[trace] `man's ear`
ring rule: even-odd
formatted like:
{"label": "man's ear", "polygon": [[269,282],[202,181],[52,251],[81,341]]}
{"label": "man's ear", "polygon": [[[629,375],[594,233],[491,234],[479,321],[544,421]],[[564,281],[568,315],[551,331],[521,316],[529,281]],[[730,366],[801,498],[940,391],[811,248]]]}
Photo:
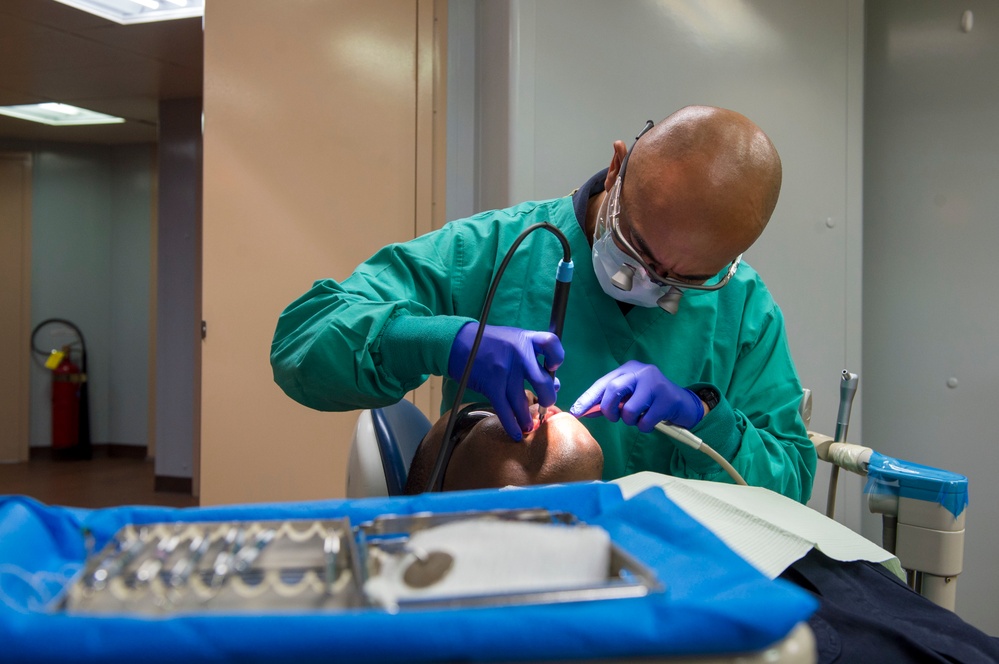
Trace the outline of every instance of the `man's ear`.
{"label": "man's ear", "polygon": [[627,147],[623,141],[618,140],[613,143],[613,153],[605,182],[605,190],[608,191],[612,188],[620,172],[621,167],[627,154]]}

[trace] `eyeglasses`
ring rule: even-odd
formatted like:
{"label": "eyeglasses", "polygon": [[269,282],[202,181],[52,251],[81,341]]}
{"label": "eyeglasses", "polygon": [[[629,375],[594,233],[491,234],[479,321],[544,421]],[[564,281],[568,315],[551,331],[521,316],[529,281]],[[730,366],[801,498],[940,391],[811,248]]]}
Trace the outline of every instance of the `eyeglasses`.
{"label": "eyeglasses", "polygon": [[[742,259],[742,253],[731,263],[725,275],[715,282],[698,283],[687,279],[681,279],[660,274],[649,265],[638,250],[631,244],[622,231],[620,222],[621,214],[621,196],[626,169],[632,151],[640,138],[653,127],[654,123],[650,120],[639,134],[623,160],[620,173],[610,194],[611,198],[608,207],[607,215],[610,228],[619,247],[638,263],[639,267],[644,271],[652,282],[661,287],[667,288],[672,286],[684,290],[716,291],[726,285],[736,272]],[[624,290],[630,290],[630,286]]]}
{"label": "eyeglasses", "polygon": [[[448,452],[445,460],[442,473],[441,486],[443,486],[444,478],[455,448],[479,422],[490,416],[495,415],[494,410],[490,404],[478,402],[466,405],[458,412],[449,441],[443,441]],[[432,488],[429,490],[438,490]]]}
{"label": "eyeglasses", "polygon": [[470,432],[473,427],[485,418],[495,415],[495,411],[489,403],[474,403],[464,407],[459,413],[452,434],[452,438],[456,443],[461,441]]}

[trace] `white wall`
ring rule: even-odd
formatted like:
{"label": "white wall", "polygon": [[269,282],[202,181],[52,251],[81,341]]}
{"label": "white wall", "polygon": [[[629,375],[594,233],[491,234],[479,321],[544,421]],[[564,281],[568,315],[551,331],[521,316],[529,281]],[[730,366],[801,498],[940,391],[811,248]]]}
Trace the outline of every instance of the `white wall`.
{"label": "white wall", "polygon": [[[622,138],[630,145],[646,119],[659,120],[680,107],[691,103],[718,105],[738,110],[754,120],[769,134],[783,157],[784,172],[782,195],[768,230],[745,257],[764,277],[785,313],[791,346],[803,383],[815,392],[813,428],[833,434],[838,403],[840,373],[844,368],[863,375],[860,359],[861,189],[863,18],[860,0],[824,0],[805,4],[758,1],[629,0],[610,3],[597,0],[514,0],[472,3],[477,25],[475,101],[450,109],[449,124],[459,136],[471,122],[478,126],[474,158],[478,209],[506,206],[516,201],[565,195],[610,162],[612,141]],[[859,531],[861,484],[859,478],[841,478],[838,518]],[[824,504],[828,469],[821,469],[811,504]],[[859,399],[854,408],[850,437],[861,436]],[[466,94],[454,86],[469,84],[461,72],[449,87],[449,98]],[[465,213],[465,201],[449,194],[449,211]],[[463,12],[453,22],[468,22]],[[461,37],[452,32],[450,44]]]}
{"label": "white wall", "polygon": [[[66,318],[81,328],[87,342],[92,443],[146,445],[148,368],[150,212],[152,149],[150,145],[108,146],[53,144],[21,147],[33,151],[32,196],[32,270],[31,279],[32,327],[48,318]],[[43,447],[51,444],[50,372],[32,364],[30,445]],[[73,337],[63,329],[50,340],[39,334],[39,345],[68,343]]]}
{"label": "white wall", "polygon": [[[864,400],[866,441],[889,455],[956,471],[968,476],[970,492],[964,572],[958,579],[957,612],[989,634],[999,634],[999,614],[995,611],[999,585],[995,565],[999,542],[996,508],[999,503],[999,456],[991,422],[999,389],[999,359],[994,342],[999,324],[999,295],[995,288],[994,268],[999,240],[999,131],[999,6],[991,0],[969,0],[962,2],[879,0],[867,4],[864,181],[864,365],[869,376]],[[974,28],[967,34],[959,29],[963,11],[973,10]],[[877,523],[865,524],[865,533],[876,532]]]}
{"label": "white wall", "polygon": [[110,290],[111,314],[109,324],[111,355],[108,381],[109,443],[142,445],[147,443],[149,386],[151,212],[154,150],[150,145],[116,147],[111,152],[111,273]]}

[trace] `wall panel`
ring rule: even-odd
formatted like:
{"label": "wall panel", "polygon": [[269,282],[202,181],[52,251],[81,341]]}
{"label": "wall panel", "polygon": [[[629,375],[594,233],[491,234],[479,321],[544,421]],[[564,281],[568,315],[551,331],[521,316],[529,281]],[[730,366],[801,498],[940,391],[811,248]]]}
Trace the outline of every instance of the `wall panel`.
{"label": "wall panel", "polygon": [[[503,207],[516,201],[564,196],[610,162],[612,141],[622,138],[629,146],[648,118],[657,121],[686,104],[713,104],[745,113],[769,134],[783,158],[784,178],[781,196],[770,226],[745,258],[761,273],[784,311],[790,342],[802,381],[815,395],[813,427],[833,434],[838,402],[838,381],[843,368],[860,373],[861,255],[861,189],[863,13],[859,0],[826,0],[804,4],[755,1],[634,0],[610,3],[593,0],[514,0],[508,3],[477,2],[477,106],[465,112],[477,114],[477,208]],[[853,477],[840,480],[838,518],[859,531],[861,483]],[[827,468],[817,479],[812,505],[824,504]],[[861,435],[861,407],[857,400],[851,432]],[[559,395],[570,403],[577,395]]]}

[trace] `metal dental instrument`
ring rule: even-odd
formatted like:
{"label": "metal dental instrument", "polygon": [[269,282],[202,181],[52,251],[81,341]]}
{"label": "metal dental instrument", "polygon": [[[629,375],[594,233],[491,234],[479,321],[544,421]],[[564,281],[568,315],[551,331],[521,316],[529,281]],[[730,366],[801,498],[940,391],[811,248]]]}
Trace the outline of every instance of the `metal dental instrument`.
{"label": "metal dental instrument", "polygon": [[179,535],[175,534],[169,537],[161,539],[152,555],[140,564],[135,574],[135,580],[136,584],[148,584],[159,574],[165,563],[176,548],[180,541]]}
{"label": "metal dental instrument", "polygon": [[185,584],[200,562],[210,545],[208,538],[199,534],[194,537],[188,547],[186,555],[182,555],[180,559],[175,563],[168,574],[168,585],[173,588],[177,588]]}
{"label": "metal dental instrument", "polygon": [[273,528],[269,528],[258,533],[250,546],[246,546],[239,550],[232,565],[232,569],[238,574],[243,574],[250,568],[259,556],[263,549],[272,541],[276,534],[276,532]]}
{"label": "metal dental instrument", "polygon": [[[834,438],[834,442],[844,442],[847,436],[853,401],[856,394],[859,380],[859,376],[843,369],[840,387],[840,402]],[[839,466],[835,464],[831,464],[830,480],[828,489],[826,515],[830,518],[834,517],[836,493],[837,489]]]}
{"label": "metal dental instrument", "polygon": [[[571,284],[574,266],[572,261],[563,259],[559,261],[557,272],[549,327],[549,331],[553,333],[561,340],[564,324],[568,300],[569,288]],[[544,423],[547,413],[547,407],[540,406],[538,411],[539,419],[539,426]],[[554,382],[555,370],[549,370],[549,374]]]}
{"label": "metal dental instrument", "polygon": [[328,595],[333,595],[334,591],[334,583],[336,580],[337,574],[336,570],[337,566],[337,560],[340,550],[341,543],[339,535],[335,530],[331,530],[324,541],[325,571],[325,590]]}
{"label": "metal dental instrument", "polygon": [[216,589],[221,588],[231,570],[236,556],[242,547],[244,542],[245,530],[243,527],[233,526],[226,534],[223,547],[216,557],[213,567],[213,572],[209,586]]}
{"label": "metal dental instrument", "polygon": [[129,564],[144,550],[149,543],[145,537],[147,531],[142,527],[135,538],[131,538],[122,543],[120,550],[110,555],[102,561],[85,582],[90,590],[99,590],[106,586],[109,581],[126,569]]}

